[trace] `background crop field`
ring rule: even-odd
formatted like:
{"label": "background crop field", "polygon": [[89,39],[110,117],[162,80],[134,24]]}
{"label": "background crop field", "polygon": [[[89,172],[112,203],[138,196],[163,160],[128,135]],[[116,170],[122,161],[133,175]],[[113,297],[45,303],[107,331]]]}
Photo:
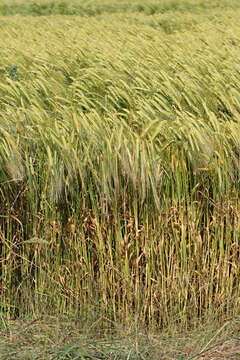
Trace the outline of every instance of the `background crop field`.
{"label": "background crop field", "polygon": [[1,309],[4,319],[32,316],[69,314],[93,323],[97,318],[99,328],[110,331],[114,324],[129,327],[134,323],[152,330],[168,328],[190,329],[210,321],[219,322],[239,316],[240,234],[239,176],[240,150],[240,23],[240,1],[161,0],[157,1],[46,1],[2,0],[0,7],[0,270]]}

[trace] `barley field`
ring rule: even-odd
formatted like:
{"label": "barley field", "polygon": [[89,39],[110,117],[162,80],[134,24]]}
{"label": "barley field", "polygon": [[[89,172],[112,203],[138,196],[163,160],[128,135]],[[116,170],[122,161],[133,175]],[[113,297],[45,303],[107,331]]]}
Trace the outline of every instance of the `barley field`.
{"label": "barley field", "polygon": [[211,319],[220,323],[223,319],[237,317],[240,311],[240,193],[240,5],[238,0],[143,0],[50,1],[2,0],[0,7],[0,266],[1,311],[7,319],[44,314],[80,316],[88,321],[99,321],[100,326],[111,328],[113,322],[128,327],[135,322],[150,329],[162,329],[172,325],[185,329],[192,328]]}

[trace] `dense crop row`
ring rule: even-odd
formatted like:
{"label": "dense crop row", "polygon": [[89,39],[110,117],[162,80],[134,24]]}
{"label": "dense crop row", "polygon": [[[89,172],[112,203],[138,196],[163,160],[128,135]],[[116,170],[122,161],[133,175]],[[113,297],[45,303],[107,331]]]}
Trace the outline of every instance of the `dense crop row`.
{"label": "dense crop row", "polygon": [[216,9],[209,13],[184,13],[180,19],[177,13],[149,15],[141,14],[107,14],[98,18],[68,17],[18,17],[1,18],[0,103],[0,174],[1,308],[10,314],[48,312],[79,312],[90,318],[95,309],[115,321],[130,322],[134,319],[151,326],[163,326],[175,321],[188,325],[195,318],[202,319],[232,315],[238,312],[240,290],[239,285],[239,171],[240,127],[239,123],[240,75],[239,65],[240,43],[239,10]]}

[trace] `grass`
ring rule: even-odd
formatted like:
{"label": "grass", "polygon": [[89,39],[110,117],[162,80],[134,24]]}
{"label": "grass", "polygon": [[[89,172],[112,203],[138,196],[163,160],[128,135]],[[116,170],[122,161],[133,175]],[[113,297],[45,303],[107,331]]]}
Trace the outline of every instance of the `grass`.
{"label": "grass", "polygon": [[[113,359],[147,359],[178,360],[182,359],[186,360],[195,359],[237,359],[240,355],[240,349],[239,338],[235,336],[239,331],[239,319],[227,322],[220,328],[216,332],[216,324],[212,324],[193,332],[181,336],[173,333],[163,332],[160,334],[154,334],[132,327],[125,331],[115,324],[112,334],[104,334],[104,326],[99,333],[99,324],[93,322],[91,327],[77,318],[73,319],[68,317],[60,319],[53,317],[44,317],[36,319],[24,319],[16,321],[8,321],[3,324],[1,331],[0,351],[1,359],[22,359],[29,360],[36,359],[40,360],[51,359],[104,359],[108,360]],[[104,323],[104,319],[99,318],[98,321]]]}
{"label": "grass", "polygon": [[[63,16],[56,1],[50,12],[51,3],[6,2],[3,15],[0,19],[1,58],[0,63],[0,248],[1,257],[0,272],[2,319],[6,332],[13,319],[66,315],[83,318],[87,324],[97,324],[106,334],[112,333],[112,323],[126,330],[134,325],[155,332],[164,329],[177,329],[185,334],[210,321],[221,330],[227,319],[237,319],[239,312],[239,129],[240,74],[239,69],[239,10],[237,2],[190,1],[145,2],[142,9],[137,2],[123,2],[65,3],[66,8],[83,7],[83,14],[77,10],[73,15]],[[117,343],[105,346],[104,358],[111,358],[111,345],[124,350],[117,358],[137,358],[135,343]],[[62,351],[67,353],[83,351],[71,340]],[[197,348],[197,353],[210,348],[212,336]],[[147,358],[147,345],[143,343],[142,358]],[[93,351],[85,337],[84,351]],[[33,10],[34,6],[45,10],[37,15]],[[13,327],[19,327],[22,320],[15,320]],[[195,356],[195,350],[182,356]],[[155,5],[153,13],[146,10]],[[98,343],[96,352],[103,351]],[[91,14],[86,11],[90,8],[95,8]]]}
{"label": "grass", "polygon": [[211,0],[210,2],[206,2],[197,0],[164,0],[160,1],[152,0],[145,0],[144,2],[137,0],[128,1],[124,0],[119,1],[115,0],[80,1],[73,0],[69,1],[54,0],[52,1],[41,0],[37,1],[13,0],[2,0],[0,8],[0,14],[4,16],[10,16],[18,14],[25,16],[31,15],[36,16],[63,15],[74,15],[95,17],[104,14],[116,14],[123,13],[127,14],[132,13],[142,13],[146,15],[163,14],[169,12],[193,12],[200,13],[204,11],[218,8],[222,9],[226,7],[231,8],[239,8],[239,4],[237,0]]}

